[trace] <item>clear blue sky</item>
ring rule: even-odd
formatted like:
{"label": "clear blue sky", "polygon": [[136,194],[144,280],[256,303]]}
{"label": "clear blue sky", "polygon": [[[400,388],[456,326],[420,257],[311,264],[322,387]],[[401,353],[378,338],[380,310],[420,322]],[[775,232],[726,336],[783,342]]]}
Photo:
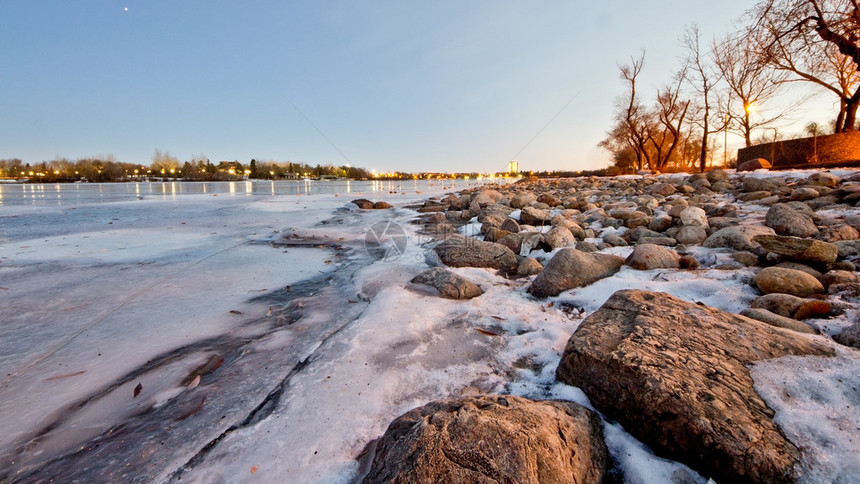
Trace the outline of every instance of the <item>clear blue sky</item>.
{"label": "clear blue sky", "polygon": [[499,171],[573,96],[577,97],[517,158],[523,170],[577,170],[607,166],[609,155],[595,147],[610,126],[614,98],[623,92],[616,65],[646,48],[645,89],[656,89],[677,66],[682,52],[678,39],[686,24],[698,23],[706,39],[729,30],[750,1],[696,2],[677,0],[590,2],[562,1],[347,1],[5,0],[0,3],[0,158],[18,157],[31,164],[59,156],[71,158],[111,153],[121,161],[149,163],[156,147],[184,160],[203,152],[213,161],[263,159],[299,162],[345,164],[380,170],[425,171]]}

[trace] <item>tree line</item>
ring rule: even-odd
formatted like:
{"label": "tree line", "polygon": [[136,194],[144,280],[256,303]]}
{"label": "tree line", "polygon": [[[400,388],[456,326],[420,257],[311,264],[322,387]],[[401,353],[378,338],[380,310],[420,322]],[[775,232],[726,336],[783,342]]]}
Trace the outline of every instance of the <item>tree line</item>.
{"label": "tree line", "polygon": [[247,164],[235,160],[212,163],[206,155],[195,155],[183,162],[166,152],[156,149],[149,165],[117,161],[113,155],[100,155],[73,160],[59,157],[53,160],[40,162],[32,165],[16,158],[0,159],[0,178],[24,179],[42,183],[88,181],[93,182],[110,182],[158,179],[180,179],[194,181],[226,181],[248,179],[275,179],[313,177],[343,177],[357,179],[369,179],[374,175],[363,168],[346,165],[316,164],[285,162],[251,159]]}
{"label": "tree line", "polygon": [[758,141],[776,141],[779,136],[777,125],[806,99],[765,110],[758,109],[796,85],[807,87],[808,96],[823,93],[829,96],[837,107],[829,128],[811,122],[805,126],[809,136],[858,130],[857,110],[860,105],[860,0],[761,0],[747,11],[739,28],[705,44],[696,25],[687,27],[680,38],[685,54],[678,69],[665,84],[652,93],[643,92],[638,82],[646,64],[644,51],[618,67],[625,91],[616,99],[612,127],[599,145],[611,153],[614,167],[621,172],[645,169],[664,171],[670,169],[703,171],[711,164],[718,145],[717,133],[735,134],[743,138],[747,147]]}

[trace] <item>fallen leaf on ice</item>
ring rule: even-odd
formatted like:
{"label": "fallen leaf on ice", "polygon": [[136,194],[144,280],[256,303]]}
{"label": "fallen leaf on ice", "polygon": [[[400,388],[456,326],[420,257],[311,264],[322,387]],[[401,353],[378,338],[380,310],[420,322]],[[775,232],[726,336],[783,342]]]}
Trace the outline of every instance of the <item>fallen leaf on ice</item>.
{"label": "fallen leaf on ice", "polygon": [[229,313],[238,315],[242,315],[243,313],[242,311],[236,310],[230,310]]}
{"label": "fallen leaf on ice", "polygon": [[254,467],[251,467],[250,473],[253,474],[256,472],[258,468],[256,466],[252,466]]}
{"label": "fallen leaf on ice", "polygon": [[271,315],[273,311],[272,307],[270,306],[265,316],[267,317],[271,316]]}
{"label": "fallen leaf on ice", "polygon": [[142,383],[138,383],[136,387],[134,388],[133,393],[133,398],[136,398],[141,393],[143,386],[142,388]]}
{"label": "fallen leaf on ice", "polygon": [[499,336],[499,334],[491,331],[485,330],[480,328],[476,328],[477,331],[482,334],[490,336]]}

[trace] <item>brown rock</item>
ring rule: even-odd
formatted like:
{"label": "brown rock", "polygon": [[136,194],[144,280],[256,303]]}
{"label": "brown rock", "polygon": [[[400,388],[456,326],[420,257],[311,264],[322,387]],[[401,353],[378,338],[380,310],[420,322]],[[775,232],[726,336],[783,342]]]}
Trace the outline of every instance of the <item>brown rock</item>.
{"label": "brown rock", "polygon": [[755,279],[756,284],[761,291],[767,294],[772,293],[781,293],[794,295],[800,297],[807,297],[813,294],[820,294],[825,292],[823,285],[814,277],[804,272],[796,270],[779,267],[770,267],[760,270]]}
{"label": "brown rock", "polygon": [[831,270],[824,274],[819,279],[827,290],[832,285],[860,282],[860,278],[856,273],[843,270]]}
{"label": "brown rock", "polygon": [[482,267],[506,270],[515,270],[518,262],[515,254],[508,248],[498,243],[478,241],[470,238],[450,236],[435,247],[435,251],[443,263],[451,267]]}
{"label": "brown rock", "polygon": [[720,482],[784,483],[794,481],[794,469],[800,458],[800,452],[772,421],[773,413],[755,391],[747,365],[755,361],[787,355],[834,355],[833,351],[824,345],[787,331],[762,324],[708,307],[682,301],[666,294],[635,290],[618,291],[597,311],[585,319],[568,342],[556,374],[559,380],[582,389],[597,409],[623,425],[625,429],[662,455],[682,462]]}
{"label": "brown rock", "polygon": [[774,235],[760,235],[754,237],[753,240],[761,245],[765,250],[788,257],[795,260],[828,263],[834,262],[838,256],[838,248],[836,245],[814,239]]}
{"label": "brown rock", "polygon": [[426,285],[434,288],[438,291],[440,296],[451,299],[470,299],[479,296],[483,294],[483,290],[478,286],[472,282],[460,276],[442,268],[432,268],[414,277],[411,281],[412,283]]}
{"label": "brown rock", "polygon": [[375,209],[388,209],[393,207],[390,203],[383,201],[378,201],[373,204],[372,208]]}
{"label": "brown rock", "polygon": [[569,289],[586,286],[617,272],[624,263],[624,259],[613,255],[598,253],[587,253],[571,248],[566,248],[557,252],[543,270],[533,281],[528,291],[537,297],[555,296],[564,291]]}
{"label": "brown rock", "polygon": [[545,242],[553,249],[572,246],[576,244],[576,239],[570,230],[562,226],[556,226],[544,235]]}
{"label": "brown rock", "polygon": [[741,312],[741,315],[764,323],[772,326],[787,329],[801,333],[814,334],[818,333],[815,329],[795,319],[770,312],[766,309],[760,308],[749,308]]}
{"label": "brown rock", "polygon": [[703,245],[709,248],[715,248],[726,247],[741,251],[746,251],[755,252],[762,249],[759,243],[753,241],[753,238],[758,235],[775,235],[772,228],[754,225],[739,225],[722,228],[710,235]]}
{"label": "brown rock", "polygon": [[528,206],[521,209],[520,220],[521,224],[536,226],[546,225],[551,219],[550,210],[543,210]]}
{"label": "brown rock", "polygon": [[739,172],[750,171],[754,171],[760,169],[769,169],[773,166],[769,161],[763,158],[758,158],[756,159],[748,160],[743,162],[738,165],[737,170]]}
{"label": "brown rock", "polygon": [[529,276],[534,275],[540,273],[543,269],[543,265],[536,259],[532,257],[524,257],[519,264],[516,272],[517,276]]}
{"label": "brown rock", "polygon": [[750,305],[753,308],[766,309],[772,313],[787,317],[793,317],[797,310],[808,300],[787,294],[774,293],[761,296],[752,301]]}
{"label": "brown rock", "polygon": [[640,244],[635,247],[633,251],[625,261],[626,265],[638,270],[646,270],[666,268],[676,269],[680,268],[680,257],[678,253],[670,249],[654,244]]}
{"label": "brown rock", "polygon": [[430,403],[406,413],[392,422],[378,443],[370,472],[362,482],[367,484],[383,482],[390,483],[511,484],[566,483],[599,484],[604,477],[608,453],[603,439],[601,419],[592,412],[572,402],[550,401],[539,402],[512,396],[479,396]]}

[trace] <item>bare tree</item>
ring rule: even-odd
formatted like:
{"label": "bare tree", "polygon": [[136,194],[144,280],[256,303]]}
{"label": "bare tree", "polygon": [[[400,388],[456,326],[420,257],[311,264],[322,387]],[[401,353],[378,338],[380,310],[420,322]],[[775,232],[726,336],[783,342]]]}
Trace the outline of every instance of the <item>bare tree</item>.
{"label": "bare tree", "polygon": [[682,129],[690,104],[689,100],[682,99],[682,86],[687,73],[685,68],[675,74],[673,82],[658,90],[656,103],[654,111],[657,121],[649,140],[655,151],[651,168],[663,172],[669,164],[682,138]]}
{"label": "bare tree", "polygon": [[639,100],[636,85],[636,81],[643,68],[645,52],[643,51],[638,59],[631,58],[631,64],[619,66],[621,77],[629,86],[626,102],[620,102],[619,107],[623,109],[621,123],[624,127],[622,131],[627,143],[635,151],[638,169],[643,169],[643,162],[650,167],[652,163],[647,144],[651,136],[651,124],[650,115]]}
{"label": "bare tree", "polygon": [[783,118],[791,109],[790,107],[767,117],[761,110],[754,120],[752,114],[758,106],[777,95],[788,74],[782,71],[774,70],[760,51],[760,40],[754,36],[753,29],[728,35],[720,41],[715,41],[712,48],[715,63],[725,83],[727,90],[724,103],[724,118],[728,124],[728,129],[742,136],[747,147],[752,146],[752,132],[757,129],[767,128]]}
{"label": "bare tree", "polygon": [[860,104],[860,0],[763,0],[752,10],[755,15],[754,27],[768,34],[763,45],[763,53],[774,68],[792,74],[795,79],[811,83],[837,96],[839,100],[839,110],[834,124],[836,133],[857,130],[857,111]]}
{"label": "bare tree", "polygon": [[689,68],[689,74],[687,79],[698,97],[697,116],[691,119],[691,123],[701,128],[701,139],[699,157],[699,171],[705,172],[709,151],[709,135],[717,133],[725,129],[727,120],[714,107],[714,93],[715,85],[721,80],[722,76],[719,70],[715,69],[713,62],[713,51],[707,52],[702,52],[700,41],[700,33],[697,25],[692,25],[687,28],[682,36],[682,42],[688,52],[686,62]]}

